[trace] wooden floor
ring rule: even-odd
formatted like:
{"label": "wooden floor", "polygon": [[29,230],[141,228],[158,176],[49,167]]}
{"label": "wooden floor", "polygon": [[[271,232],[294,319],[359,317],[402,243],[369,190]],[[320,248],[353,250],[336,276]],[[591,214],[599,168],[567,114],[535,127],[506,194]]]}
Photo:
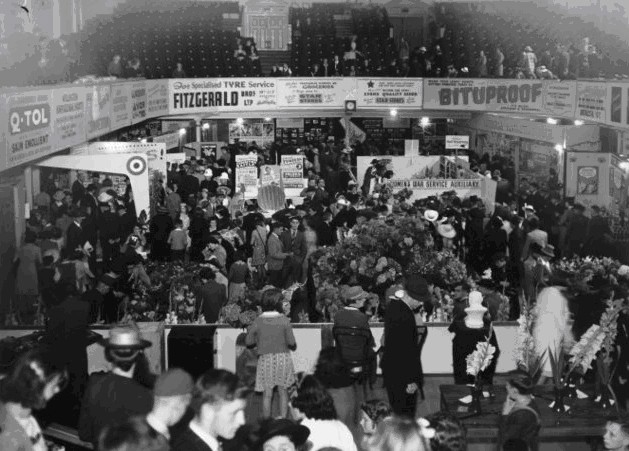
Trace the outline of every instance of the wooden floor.
{"label": "wooden floor", "polygon": [[[418,405],[417,416],[423,416],[440,410],[440,401],[439,386],[445,384],[453,384],[453,376],[425,376],[425,383],[424,390],[426,399]],[[542,443],[539,451],[590,451],[590,446],[583,442],[563,442],[561,443]],[[257,420],[261,412],[262,402],[261,394],[256,394],[252,396],[248,405],[246,414],[248,422]],[[374,385],[374,391],[368,399],[387,399],[386,391],[382,387],[381,379]],[[467,446],[469,451],[475,451],[496,450],[496,445],[478,444],[471,444]],[[504,385],[506,381],[504,376],[496,376],[494,383]],[[277,404],[277,396],[274,397],[273,415],[278,415]]]}

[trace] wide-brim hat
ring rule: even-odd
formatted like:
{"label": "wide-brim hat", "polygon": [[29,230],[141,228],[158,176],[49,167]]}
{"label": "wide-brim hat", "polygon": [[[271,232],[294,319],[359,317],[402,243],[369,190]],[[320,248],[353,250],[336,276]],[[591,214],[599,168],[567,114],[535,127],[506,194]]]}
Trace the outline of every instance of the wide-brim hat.
{"label": "wide-brim hat", "polygon": [[278,436],[284,436],[289,438],[296,447],[302,446],[307,440],[310,435],[310,429],[289,419],[269,419],[262,422],[258,431],[258,438],[256,441],[255,449],[261,449],[266,442],[272,438]]}
{"label": "wide-brim hat", "polygon": [[349,206],[350,204],[348,200],[344,198],[340,198],[337,200],[337,204],[344,206]]}
{"label": "wide-brim hat", "polygon": [[204,176],[208,177],[212,177],[213,176],[213,172],[212,170],[208,168],[209,169],[205,169],[204,174]]}
{"label": "wide-brim hat", "polygon": [[523,210],[530,211],[534,213],[535,213],[536,210],[535,209],[533,206],[525,203],[523,207]]}
{"label": "wide-brim hat", "polygon": [[452,225],[450,224],[441,224],[437,227],[437,231],[443,238],[452,239],[456,237],[456,231]]}
{"label": "wide-brim hat", "polygon": [[100,339],[99,343],[106,348],[111,349],[117,349],[126,350],[124,349],[139,350],[144,349],[149,347],[153,344],[150,341],[142,339],[139,330],[128,326],[119,326],[111,329],[108,337]]}
{"label": "wide-brim hat", "polygon": [[542,248],[540,252],[544,255],[553,258],[551,257],[555,257],[555,249],[553,245],[548,244]]}
{"label": "wide-brim hat", "polygon": [[227,196],[231,194],[231,188],[230,188],[226,186],[219,186],[216,190],[217,195],[220,195]]}
{"label": "wide-brim hat", "polygon": [[435,210],[429,209],[428,209],[424,211],[424,219],[430,222],[434,222],[435,221],[439,218],[439,212]]}

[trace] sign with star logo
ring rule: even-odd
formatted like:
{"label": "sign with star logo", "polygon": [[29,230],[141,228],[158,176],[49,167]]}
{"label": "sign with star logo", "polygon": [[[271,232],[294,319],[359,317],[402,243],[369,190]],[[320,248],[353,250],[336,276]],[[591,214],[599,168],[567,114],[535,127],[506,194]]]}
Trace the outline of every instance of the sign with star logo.
{"label": "sign with star logo", "polygon": [[403,109],[420,109],[422,105],[422,79],[359,79],[355,79],[357,84],[356,95],[357,104],[360,108],[371,109],[384,109],[388,108]]}

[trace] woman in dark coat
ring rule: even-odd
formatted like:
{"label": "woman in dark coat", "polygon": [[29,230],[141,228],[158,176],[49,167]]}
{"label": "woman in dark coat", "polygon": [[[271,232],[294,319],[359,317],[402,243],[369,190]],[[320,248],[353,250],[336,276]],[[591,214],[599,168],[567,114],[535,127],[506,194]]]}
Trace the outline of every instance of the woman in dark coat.
{"label": "woman in dark coat", "polygon": [[173,219],[169,216],[167,208],[158,205],[157,210],[157,215],[152,218],[150,226],[151,258],[157,260],[167,260],[170,254],[168,239],[170,233],[174,228]]}

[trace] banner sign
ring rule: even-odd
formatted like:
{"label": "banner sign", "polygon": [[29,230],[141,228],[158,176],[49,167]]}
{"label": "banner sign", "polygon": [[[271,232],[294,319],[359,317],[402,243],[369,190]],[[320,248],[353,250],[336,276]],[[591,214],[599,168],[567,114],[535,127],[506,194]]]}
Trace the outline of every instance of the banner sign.
{"label": "banner sign", "polygon": [[132,123],[135,124],[143,121],[147,119],[147,91],[146,86],[144,81],[132,83],[131,88],[132,114]]}
{"label": "banner sign", "polygon": [[303,177],[304,155],[281,155],[281,172],[282,182],[285,189],[303,189],[304,184]]}
{"label": "banner sign", "polygon": [[260,186],[277,185],[281,185],[281,171],[279,165],[265,165],[260,167]]}
{"label": "banner sign", "polygon": [[169,85],[167,80],[145,80],[147,97],[147,117],[152,118],[168,114]]}
{"label": "banner sign", "polygon": [[276,104],[276,85],[278,79],[271,78],[267,79],[227,78],[223,79],[209,79],[205,80],[187,79],[177,79],[169,80],[169,114],[204,113],[226,111],[264,111],[273,110]]}
{"label": "banner sign", "polygon": [[110,86],[101,85],[89,88],[86,96],[87,126],[87,138],[90,139],[100,136],[110,131],[111,122],[110,121],[110,107],[111,99]]}
{"label": "banner sign", "polygon": [[279,78],[277,82],[277,106],[281,108],[317,108],[344,107],[344,101],[355,98],[356,84],[354,79],[316,78],[306,78],[302,79],[294,78]]}
{"label": "banner sign", "polygon": [[52,153],[57,149],[53,145],[53,103],[51,90],[41,90],[37,91],[30,91],[18,94],[7,94],[3,100],[8,112],[5,135],[5,141],[7,149],[6,160],[0,162],[0,168],[10,168]]}
{"label": "banner sign", "polygon": [[173,132],[175,133],[170,133],[159,136],[152,137],[153,143],[164,143],[166,146],[166,150],[174,148],[179,147],[180,137],[179,132]]}
{"label": "banner sign", "polygon": [[80,144],[86,141],[85,119],[86,105],[86,98],[87,88],[83,87],[63,87],[54,90],[53,95],[54,125],[53,123],[54,137],[54,143],[57,148],[65,148]]}
{"label": "banner sign", "polygon": [[257,163],[258,159],[257,155],[236,155],[236,176],[235,191],[239,193],[244,185],[245,191],[245,197],[257,197],[258,172]]}
{"label": "banner sign", "polygon": [[607,85],[603,82],[577,82],[577,104],[576,117],[578,118],[603,122],[607,121],[609,117],[608,110],[608,103],[606,102],[607,90]]}
{"label": "banner sign", "polygon": [[445,148],[448,149],[469,149],[469,135],[446,135]]}
{"label": "banner sign", "polygon": [[577,83],[574,81],[560,81],[546,80],[542,82],[543,84],[543,108],[545,113],[551,116],[565,116],[574,117],[576,106],[575,99],[576,101]]}
{"label": "banner sign", "polygon": [[418,109],[422,107],[422,82],[418,79],[356,79],[357,86],[356,91],[357,108],[386,108],[390,107]]}
{"label": "banner sign", "polygon": [[423,107],[427,109],[444,110],[457,110],[490,111],[514,113],[538,113],[543,112],[543,85],[540,81],[532,80],[505,80],[471,79],[440,79],[424,79],[423,99]]}
{"label": "banner sign", "polygon": [[132,121],[131,83],[121,83],[112,85],[111,90],[111,128],[114,130],[131,125]]}

